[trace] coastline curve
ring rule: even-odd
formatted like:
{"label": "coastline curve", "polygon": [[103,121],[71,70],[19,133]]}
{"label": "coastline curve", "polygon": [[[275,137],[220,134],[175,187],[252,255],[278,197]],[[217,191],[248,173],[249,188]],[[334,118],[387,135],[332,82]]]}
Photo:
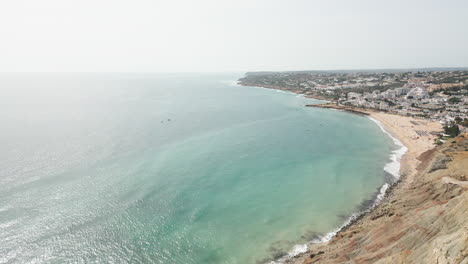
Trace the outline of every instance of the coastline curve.
{"label": "coastline curve", "polygon": [[[392,176],[392,181],[384,183],[379,189],[379,190],[371,200],[372,202],[362,210],[357,211],[347,218],[343,224],[334,230],[318,237],[308,242],[309,243],[295,245],[287,254],[273,261],[269,262],[269,264],[283,264],[287,261],[292,259],[297,256],[307,252],[310,246],[310,245],[324,243],[328,242],[336,236],[341,231],[350,226],[359,219],[370,212],[376,207],[381,204],[390,188],[399,181],[400,177],[401,160],[404,155],[408,152],[408,148],[397,138],[388,131],[387,131],[382,123],[376,119],[369,116],[366,116],[372,121],[387,135],[392,139],[395,145],[399,147],[398,149],[392,151],[390,155],[390,162],[386,163],[383,169]],[[358,114],[351,112],[347,112],[351,114]]]}

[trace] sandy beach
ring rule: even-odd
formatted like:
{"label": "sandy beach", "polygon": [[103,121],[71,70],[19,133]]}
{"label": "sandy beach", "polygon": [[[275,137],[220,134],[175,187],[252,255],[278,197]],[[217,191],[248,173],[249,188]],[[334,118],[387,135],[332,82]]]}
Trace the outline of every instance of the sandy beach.
{"label": "sandy beach", "polygon": [[417,171],[416,170],[420,163],[418,157],[423,153],[435,147],[436,133],[440,133],[442,130],[442,126],[440,123],[436,122],[391,114],[381,112],[367,111],[370,117],[380,122],[384,127],[386,131],[396,138],[409,149],[402,158],[401,163],[400,174],[406,179],[400,183],[406,185],[411,184]]}

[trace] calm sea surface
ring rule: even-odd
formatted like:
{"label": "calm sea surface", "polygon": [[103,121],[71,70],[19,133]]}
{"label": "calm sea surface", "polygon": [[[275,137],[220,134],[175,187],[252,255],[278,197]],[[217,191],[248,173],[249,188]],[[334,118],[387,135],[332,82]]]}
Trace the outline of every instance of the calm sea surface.
{"label": "calm sea surface", "polygon": [[338,227],[364,201],[370,199],[384,182],[385,174],[383,169],[395,147],[392,140],[374,123],[365,117],[330,110],[306,108],[304,104],[317,101],[273,90],[232,85],[241,74],[11,74],[0,77],[0,263],[107,263],[253,263],[265,261],[310,240],[317,234],[328,232]]}

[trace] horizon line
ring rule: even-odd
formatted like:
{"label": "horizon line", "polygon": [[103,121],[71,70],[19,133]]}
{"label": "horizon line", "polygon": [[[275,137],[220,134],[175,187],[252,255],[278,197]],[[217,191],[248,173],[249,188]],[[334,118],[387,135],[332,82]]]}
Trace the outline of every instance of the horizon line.
{"label": "horizon line", "polygon": [[221,73],[262,73],[285,72],[322,72],[345,71],[353,72],[354,71],[358,72],[367,71],[393,71],[416,70],[438,70],[436,69],[445,70],[468,70],[468,66],[454,66],[440,67],[434,66],[432,67],[412,67],[404,68],[406,67],[396,68],[347,68],[325,69],[319,69],[285,70],[260,70],[218,71],[0,71],[0,74],[20,74],[24,73],[39,74],[52,74],[57,73],[68,74],[78,74],[76,73],[85,74],[104,73],[108,73],[147,74],[179,74],[183,73],[192,74],[198,74]]}

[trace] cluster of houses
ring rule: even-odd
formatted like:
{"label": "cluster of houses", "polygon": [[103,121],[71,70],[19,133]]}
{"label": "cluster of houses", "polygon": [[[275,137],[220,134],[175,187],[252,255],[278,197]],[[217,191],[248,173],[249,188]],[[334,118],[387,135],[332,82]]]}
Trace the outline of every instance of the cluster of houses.
{"label": "cluster of houses", "polygon": [[340,104],[380,110],[402,115],[420,117],[436,120],[442,123],[452,122],[456,120],[466,120],[463,124],[468,124],[468,70],[422,71],[378,72],[270,72],[249,73],[238,81],[244,85],[266,87],[300,93],[310,97],[321,98],[334,101]]}
{"label": "cluster of houses", "polygon": [[[338,101],[340,104],[380,110],[408,116],[414,116],[427,118],[445,123],[453,121],[458,117],[464,120],[468,117],[468,96],[451,96],[445,95],[441,92],[435,93],[431,95],[427,89],[423,87],[415,87],[413,88],[405,87],[390,89],[382,92],[375,90],[371,92],[360,93],[354,92],[350,92],[343,96]],[[450,102],[450,98],[458,98],[454,102]]]}

